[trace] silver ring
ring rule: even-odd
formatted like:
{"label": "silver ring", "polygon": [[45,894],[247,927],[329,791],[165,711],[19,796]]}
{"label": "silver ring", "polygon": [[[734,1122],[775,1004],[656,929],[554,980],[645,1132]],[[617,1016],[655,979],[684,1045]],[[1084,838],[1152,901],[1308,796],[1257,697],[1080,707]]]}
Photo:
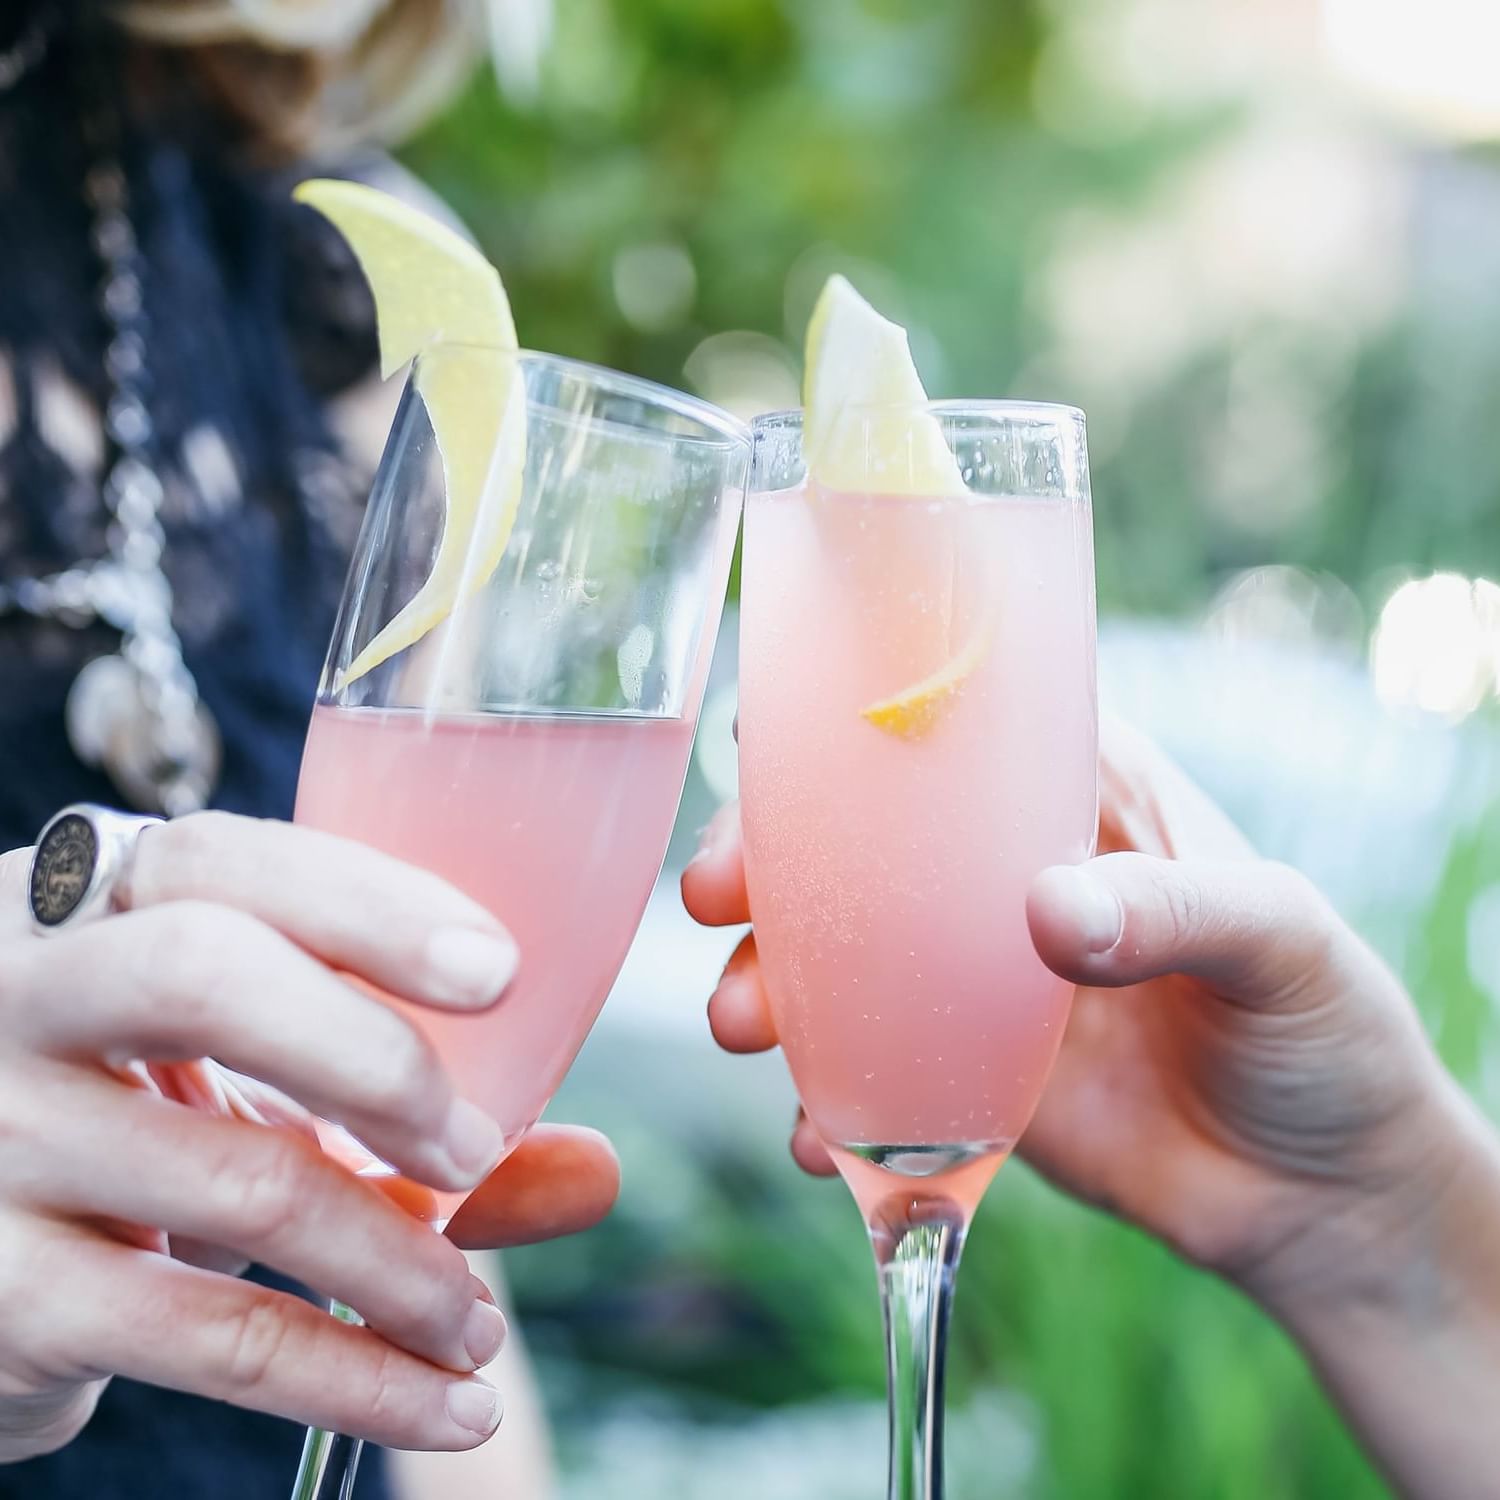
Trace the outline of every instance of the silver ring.
{"label": "silver ring", "polygon": [[79,803],[65,808],[49,821],[38,837],[31,864],[28,885],[28,904],[34,930],[41,934],[56,933],[61,927],[101,916],[115,909],[115,895],[128,869],[138,838],[145,828],[162,822],[159,818],[123,814],[98,805]]}

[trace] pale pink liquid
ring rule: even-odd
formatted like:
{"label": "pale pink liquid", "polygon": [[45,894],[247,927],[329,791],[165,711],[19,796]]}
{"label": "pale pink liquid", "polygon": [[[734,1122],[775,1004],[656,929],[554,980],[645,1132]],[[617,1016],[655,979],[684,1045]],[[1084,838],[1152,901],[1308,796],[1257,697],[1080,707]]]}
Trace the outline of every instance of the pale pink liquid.
{"label": "pale pink liquid", "polygon": [[521,970],[497,1007],[481,1015],[462,1016],[409,1005],[401,1007],[435,1043],[460,1093],[484,1108],[500,1123],[511,1145],[539,1118],[594,1022],[631,943],[667,849],[695,732],[693,719],[480,714],[429,716],[418,710],[317,707],[303,758],[296,821],[353,838],[443,876],[492,911],[518,940]]}
{"label": "pale pink liquid", "polygon": [[[741,785],[751,908],[778,1031],[811,1121],[831,1146],[868,1215],[894,1171],[919,1198],[932,1188],[971,1207],[1032,1116],[1064,1031],[1072,991],[1038,960],[1025,923],[1025,892],[1041,868],[1085,859],[1094,845],[1097,787],[1092,559],[1088,507],[1058,500],[982,499],[931,501],[794,492],[753,498],[746,516],[740,719]],[[924,679],[958,655],[979,633],[989,644],[924,737],[900,738],[867,723],[860,710]]]}

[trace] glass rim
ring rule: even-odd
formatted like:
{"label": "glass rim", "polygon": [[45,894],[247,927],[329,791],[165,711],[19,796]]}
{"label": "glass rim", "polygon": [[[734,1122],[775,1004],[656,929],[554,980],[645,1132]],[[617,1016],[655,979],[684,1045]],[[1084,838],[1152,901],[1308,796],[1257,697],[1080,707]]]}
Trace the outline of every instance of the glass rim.
{"label": "glass rim", "polygon": [[[1086,426],[1087,418],[1083,409],[1069,404],[1006,398],[944,398],[915,402],[871,403],[850,403],[840,408],[841,414],[874,415],[894,413],[923,414],[939,417],[958,417],[978,415],[1017,421],[1032,419],[1039,425],[1069,422]],[[765,412],[757,416],[749,423],[752,433],[762,428],[797,428],[804,425],[806,410],[803,406]]]}
{"label": "glass rim", "polygon": [[[752,436],[749,424],[714,403],[641,376],[629,374],[590,361],[522,347],[513,349],[480,340],[447,340],[419,351],[409,363],[408,383],[418,367],[449,352],[467,352],[508,356],[519,362],[549,367],[663,409],[712,433],[725,446],[751,446]],[[697,441],[714,441],[699,437]]]}

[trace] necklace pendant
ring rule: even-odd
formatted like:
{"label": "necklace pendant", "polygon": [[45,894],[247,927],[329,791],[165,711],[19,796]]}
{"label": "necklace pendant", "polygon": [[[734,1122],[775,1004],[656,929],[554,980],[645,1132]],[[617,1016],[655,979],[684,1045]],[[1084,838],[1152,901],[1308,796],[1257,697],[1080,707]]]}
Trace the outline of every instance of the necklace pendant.
{"label": "necklace pendant", "polygon": [[198,700],[167,737],[160,713],[152,707],[140,669],[118,654],[97,657],[83,668],[70,689],[65,712],[67,734],[74,752],[85,765],[104,770],[131,808],[143,812],[173,816],[205,807],[216,781],[223,752],[218,728],[207,707]]}

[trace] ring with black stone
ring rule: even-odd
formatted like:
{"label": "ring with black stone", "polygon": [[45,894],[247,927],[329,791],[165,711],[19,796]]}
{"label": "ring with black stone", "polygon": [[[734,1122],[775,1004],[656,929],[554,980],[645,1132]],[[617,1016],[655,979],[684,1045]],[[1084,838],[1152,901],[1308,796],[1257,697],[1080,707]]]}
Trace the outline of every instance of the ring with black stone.
{"label": "ring with black stone", "polygon": [[98,805],[81,803],[64,808],[49,821],[38,837],[31,864],[28,886],[28,904],[34,930],[41,934],[54,933],[68,925],[105,915],[115,909],[115,898],[143,830],[162,821],[156,818],[123,814]]}

